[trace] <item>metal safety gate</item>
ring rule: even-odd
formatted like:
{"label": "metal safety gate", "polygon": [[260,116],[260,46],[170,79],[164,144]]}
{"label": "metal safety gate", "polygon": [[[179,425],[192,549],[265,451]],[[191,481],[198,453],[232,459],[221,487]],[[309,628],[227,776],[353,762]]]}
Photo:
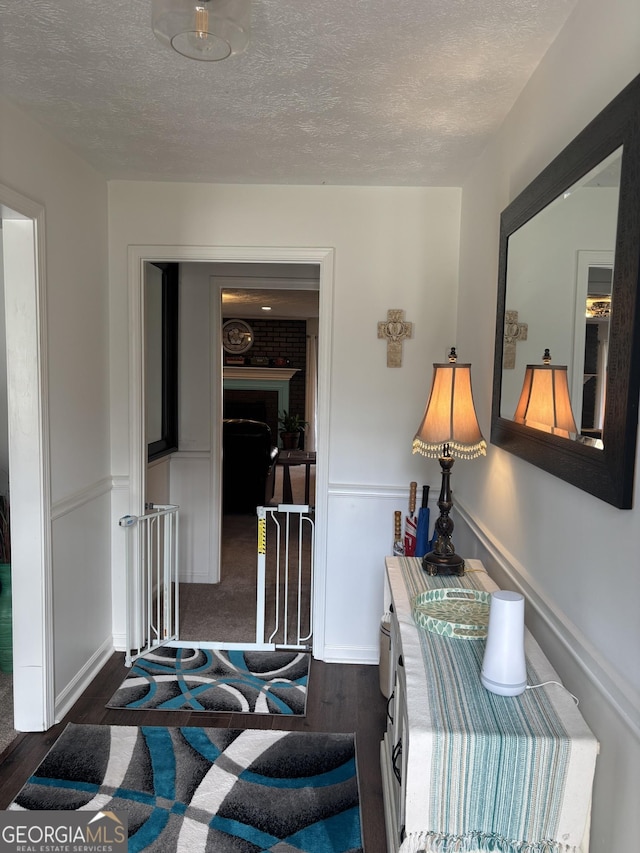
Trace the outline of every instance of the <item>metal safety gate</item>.
{"label": "metal safety gate", "polygon": [[256,629],[256,645],[263,647],[299,649],[310,650],[313,631],[315,525],[313,509],[307,505],[281,504],[274,507],[258,507],[258,555]]}
{"label": "metal safety gate", "polygon": [[161,646],[175,647],[185,645],[206,649],[243,649],[272,650],[278,648],[310,650],[313,631],[313,606],[315,531],[314,510],[307,505],[282,504],[272,507],[257,507],[257,550],[256,623],[255,642],[232,643],[223,641],[179,641],[178,505],[150,505],[143,516],[124,516],[118,522],[127,532],[126,628],[125,665],[130,666],[139,657]]}
{"label": "metal safety gate", "polygon": [[147,652],[176,640],[179,635],[178,523],[179,507],[174,505],[149,505],[144,516],[125,516],[119,520],[119,525],[127,530],[126,633],[125,665],[130,667],[133,661]]}

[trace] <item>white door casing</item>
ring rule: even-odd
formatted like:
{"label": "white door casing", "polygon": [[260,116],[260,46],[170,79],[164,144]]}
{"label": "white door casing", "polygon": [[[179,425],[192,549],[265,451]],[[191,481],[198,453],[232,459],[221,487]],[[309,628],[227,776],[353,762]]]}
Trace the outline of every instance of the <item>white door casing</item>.
{"label": "white door casing", "polygon": [[45,277],[45,218],[42,206],[0,184],[0,211],[3,223],[9,424],[10,481],[12,520],[12,581],[14,668],[13,679],[15,728],[22,731],[44,731],[55,723],[55,694],[54,690],[50,464],[49,447],[47,316]]}
{"label": "white door casing", "polygon": [[[130,364],[129,369],[129,397],[130,513],[141,516],[144,511],[144,492],[147,457],[145,431],[144,320],[144,263],[148,261],[165,262],[290,263],[294,264],[307,263],[319,265],[318,437],[317,446],[318,461],[316,471],[316,523],[314,619],[314,655],[322,660],[324,655],[325,573],[327,542],[329,442],[328,429],[330,407],[334,250],[330,248],[291,248],[131,245],[128,250]],[[221,439],[217,427],[220,411],[212,411],[211,426],[211,506],[220,506]],[[210,554],[219,563],[221,540],[221,514],[215,512],[211,530]],[[222,398],[222,369],[212,371],[212,409],[219,409]],[[212,354],[221,353],[220,323],[214,323],[212,331]]]}

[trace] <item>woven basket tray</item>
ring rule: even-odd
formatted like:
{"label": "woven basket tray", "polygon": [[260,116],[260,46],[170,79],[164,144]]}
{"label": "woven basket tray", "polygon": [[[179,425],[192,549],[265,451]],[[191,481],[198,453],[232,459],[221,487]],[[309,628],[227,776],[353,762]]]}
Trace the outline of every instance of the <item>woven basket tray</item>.
{"label": "woven basket tray", "polygon": [[414,598],[412,604],[413,617],[416,624],[429,631],[443,636],[467,639],[483,638],[487,636],[489,613],[490,593],[478,590],[459,588],[439,588],[421,593]]}

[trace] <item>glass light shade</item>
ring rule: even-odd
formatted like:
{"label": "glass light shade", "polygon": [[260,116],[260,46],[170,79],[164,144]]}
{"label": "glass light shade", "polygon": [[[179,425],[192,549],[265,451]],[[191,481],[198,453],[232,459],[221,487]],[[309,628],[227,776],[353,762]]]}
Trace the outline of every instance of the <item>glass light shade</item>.
{"label": "glass light shade", "polygon": [[152,30],[161,43],[168,45],[183,56],[202,61],[219,61],[245,50],[249,41],[250,33],[250,0],[152,0]]}
{"label": "glass light shade", "polygon": [[486,443],[479,428],[472,395],[470,364],[451,363],[435,364],[431,391],[424,415],[413,441],[413,452],[435,458],[442,456],[444,446],[449,445],[449,453],[452,457],[465,458],[474,458],[480,455],[486,455]]}
{"label": "glass light shade", "polygon": [[527,365],[521,395],[514,416],[514,421],[540,430],[567,437],[577,430],[571,407],[567,378],[567,366],[543,364],[541,365]]}

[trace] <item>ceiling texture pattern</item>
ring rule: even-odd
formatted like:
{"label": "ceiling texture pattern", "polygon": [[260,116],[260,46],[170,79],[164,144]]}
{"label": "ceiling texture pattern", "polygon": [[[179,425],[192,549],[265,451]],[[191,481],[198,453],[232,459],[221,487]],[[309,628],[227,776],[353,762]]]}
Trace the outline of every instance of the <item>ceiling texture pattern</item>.
{"label": "ceiling texture pattern", "polygon": [[108,178],[246,183],[399,186],[459,186],[575,6],[578,0],[252,0],[252,39],[246,53],[220,62],[195,62],[161,46],[151,31],[151,0],[0,0],[0,93],[36,119]]}

